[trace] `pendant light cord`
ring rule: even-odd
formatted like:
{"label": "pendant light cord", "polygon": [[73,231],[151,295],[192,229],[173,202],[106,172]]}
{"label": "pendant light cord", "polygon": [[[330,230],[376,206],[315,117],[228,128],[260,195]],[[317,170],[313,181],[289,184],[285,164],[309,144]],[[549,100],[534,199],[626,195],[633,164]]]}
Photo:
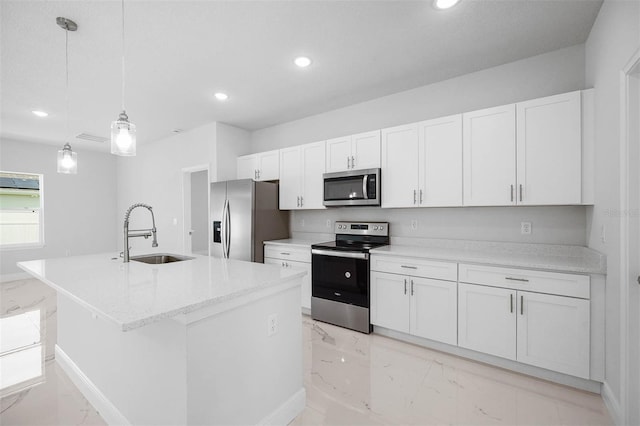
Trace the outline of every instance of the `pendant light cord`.
{"label": "pendant light cord", "polygon": [[66,137],[68,140],[70,139],[69,134],[69,76],[68,53],[68,38],[69,32],[68,28],[65,28],[65,60],[66,78],[65,83],[66,95],[65,99],[66,105]]}
{"label": "pendant light cord", "polygon": [[122,110],[125,111],[125,19],[124,0],[121,1],[122,21]]}

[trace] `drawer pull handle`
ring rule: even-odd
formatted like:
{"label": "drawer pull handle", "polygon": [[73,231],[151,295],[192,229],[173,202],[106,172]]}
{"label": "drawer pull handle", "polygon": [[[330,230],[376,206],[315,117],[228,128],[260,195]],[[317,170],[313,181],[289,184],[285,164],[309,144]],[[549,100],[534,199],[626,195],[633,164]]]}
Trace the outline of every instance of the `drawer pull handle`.
{"label": "drawer pull handle", "polygon": [[516,281],[523,282],[529,282],[529,280],[527,279],[521,278],[505,277],[506,280]]}
{"label": "drawer pull handle", "polygon": [[405,277],[404,282],[404,293],[406,296],[407,292],[407,280]]}
{"label": "drawer pull handle", "polygon": [[409,280],[411,281],[411,294],[413,297],[414,293],[414,283],[413,279]]}
{"label": "drawer pull handle", "polygon": [[401,268],[411,269],[415,269],[413,270],[417,269],[417,266],[411,266],[405,265],[401,265]]}
{"label": "drawer pull handle", "polygon": [[283,255],[287,255],[287,256],[291,254],[287,252],[282,252],[279,254]]}
{"label": "drawer pull handle", "polygon": [[510,313],[513,313],[513,294],[510,294]]}
{"label": "drawer pull handle", "polygon": [[520,314],[523,315],[523,297],[521,294],[520,307]]}

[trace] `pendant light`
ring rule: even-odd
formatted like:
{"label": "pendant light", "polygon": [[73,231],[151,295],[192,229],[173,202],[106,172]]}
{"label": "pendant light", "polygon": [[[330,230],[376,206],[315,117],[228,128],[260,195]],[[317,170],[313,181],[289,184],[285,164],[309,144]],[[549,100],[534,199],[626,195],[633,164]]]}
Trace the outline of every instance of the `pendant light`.
{"label": "pendant light", "polygon": [[[65,57],[66,79],[66,135],[68,138],[69,132],[69,77],[68,54],[68,37],[69,31],[77,31],[77,24],[69,19],[62,17],[56,17],[56,24],[65,30]],[[68,142],[64,145],[63,149],[58,151],[57,160],[57,172],[65,174],[77,174],[77,153],[73,152],[69,143]]]}
{"label": "pendant light", "polygon": [[111,127],[111,153],[120,156],[136,156],[136,125],[130,122],[125,110],[125,49],[125,39],[124,30],[125,26],[124,19],[124,0],[121,1],[122,18],[122,111],[119,115],[118,119],[112,122]]}

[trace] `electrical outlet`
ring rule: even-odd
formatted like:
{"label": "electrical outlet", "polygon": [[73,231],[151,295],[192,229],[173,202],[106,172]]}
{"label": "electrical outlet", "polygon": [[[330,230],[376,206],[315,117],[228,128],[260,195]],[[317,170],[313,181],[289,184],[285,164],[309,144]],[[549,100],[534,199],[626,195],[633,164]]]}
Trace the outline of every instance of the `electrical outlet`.
{"label": "electrical outlet", "polygon": [[277,314],[272,314],[268,316],[267,323],[267,336],[271,336],[277,333],[278,329],[278,323]]}
{"label": "electrical outlet", "polygon": [[521,222],[521,234],[526,235],[530,235],[532,232],[532,226],[531,222]]}
{"label": "electrical outlet", "polygon": [[328,219],[326,221],[326,226],[327,228],[331,228],[331,221],[332,220]]}
{"label": "electrical outlet", "polygon": [[418,220],[411,220],[411,229],[413,230],[417,230],[418,228]]}

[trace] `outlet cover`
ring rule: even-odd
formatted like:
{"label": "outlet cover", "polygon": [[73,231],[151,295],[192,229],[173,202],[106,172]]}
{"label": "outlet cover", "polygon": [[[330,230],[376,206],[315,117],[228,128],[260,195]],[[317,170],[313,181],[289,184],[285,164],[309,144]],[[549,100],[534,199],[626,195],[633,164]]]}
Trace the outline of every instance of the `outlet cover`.
{"label": "outlet cover", "polygon": [[418,220],[411,220],[411,229],[413,230],[417,230],[418,228]]}
{"label": "outlet cover", "polygon": [[277,314],[272,314],[268,316],[267,321],[267,336],[271,336],[277,333],[278,327],[278,323]]}
{"label": "outlet cover", "polygon": [[326,226],[327,228],[331,228],[331,221],[332,220],[328,219],[326,221]]}
{"label": "outlet cover", "polygon": [[530,235],[532,232],[532,226],[531,222],[521,222],[521,234],[526,235]]}

